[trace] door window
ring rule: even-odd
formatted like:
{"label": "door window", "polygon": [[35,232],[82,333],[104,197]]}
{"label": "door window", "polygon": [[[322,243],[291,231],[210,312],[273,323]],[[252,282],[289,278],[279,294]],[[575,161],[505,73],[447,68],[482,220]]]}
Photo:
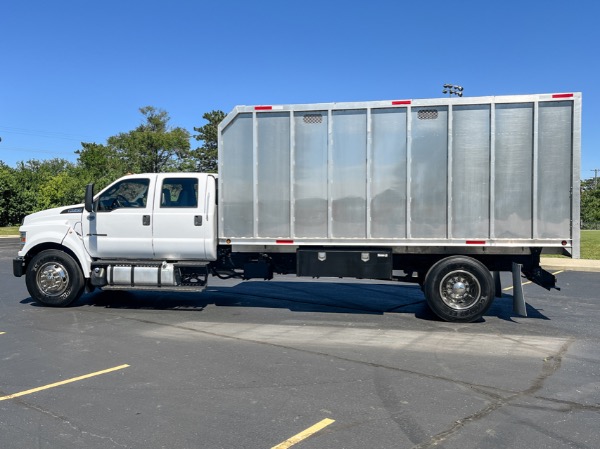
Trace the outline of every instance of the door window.
{"label": "door window", "polygon": [[198,178],[165,178],[162,187],[160,208],[198,208]]}
{"label": "door window", "polygon": [[99,212],[109,212],[116,209],[123,208],[146,208],[147,204],[149,183],[149,179],[130,179],[119,182],[100,195],[96,210]]}

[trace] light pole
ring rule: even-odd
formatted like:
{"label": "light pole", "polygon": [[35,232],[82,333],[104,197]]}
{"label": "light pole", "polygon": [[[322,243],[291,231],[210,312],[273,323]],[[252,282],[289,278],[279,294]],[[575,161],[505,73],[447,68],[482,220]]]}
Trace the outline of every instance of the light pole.
{"label": "light pole", "polygon": [[461,86],[450,84],[444,84],[443,87],[444,88],[443,93],[448,94],[450,98],[453,95],[457,95],[455,96],[462,97],[463,95],[463,89],[465,89]]}

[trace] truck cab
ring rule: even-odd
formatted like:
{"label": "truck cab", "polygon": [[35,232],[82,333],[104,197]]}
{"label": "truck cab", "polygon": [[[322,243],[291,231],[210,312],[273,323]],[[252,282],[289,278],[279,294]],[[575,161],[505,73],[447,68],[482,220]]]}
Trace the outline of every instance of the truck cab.
{"label": "truck cab", "polygon": [[216,259],[215,184],[215,177],[204,174],[180,173],[164,173],[160,174],[145,174],[128,176],[117,181],[98,194],[82,214],[83,244],[92,259],[120,258],[179,260],[197,260],[210,261]]}
{"label": "truck cab", "polygon": [[88,185],[85,204],[52,209],[27,216],[20,230],[22,247],[14,261],[13,270],[16,276],[26,275],[26,283],[31,296],[46,305],[66,306],[79,297],[85,288],[132,289],[203,290],[208,274],[207,265],[217,257],[216,200],[216,180],[214,175],[193,173],[131,174],[119,179],[94,196],[93,185]]}

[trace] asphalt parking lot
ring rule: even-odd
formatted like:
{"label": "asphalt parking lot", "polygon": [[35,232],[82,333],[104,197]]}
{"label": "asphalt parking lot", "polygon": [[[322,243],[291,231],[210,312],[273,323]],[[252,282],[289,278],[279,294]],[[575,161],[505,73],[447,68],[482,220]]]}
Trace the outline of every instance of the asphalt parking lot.
{"label": "asphalt parking lot", "polygon": [[321,280],[313,282],[286,275],[267,282],[215,281],[203,294],[130,293],[94,292],[67,309],[40,308],[29,298],[23,278],[13,278],[11,262],[18,248],[17,239],[0,239],[0,446],[4,448],[236,448],[253,449],[506,448],[597,448],[600,410],[600,273],[558,272],[559,290],[547,291],[531,284],[524,287],[529,318],[516,317],[512,312],[510,276],[503,276],[504,297],[497,300],[480,323],[455,324],[438,321],[427,309],[419,287],[407,284]]}

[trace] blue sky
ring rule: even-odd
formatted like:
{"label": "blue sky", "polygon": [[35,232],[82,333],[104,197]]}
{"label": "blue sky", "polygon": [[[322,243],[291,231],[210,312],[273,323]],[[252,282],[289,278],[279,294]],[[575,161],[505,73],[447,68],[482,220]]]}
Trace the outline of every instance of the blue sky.
{"label": "blue sky", "polygon": [[138,108],[149,105],[164,109],[171,115],[171,124],[190,130],[203,124],[202,114],[215,108],[228,112],[237,104],[276,104],[442,97],[443,83],[461,84],[466,96],[568,92],[583,91],[582,178],[593,177],[592,169],[600,168],[600,57],[599,5],[597,1],[450,1],[257,0],[253,1],[127,0],[92,2],[77,0],[44,1],[3,1],[0,10],[0,160],[13,167],[17,161],[58,157],[74,161],[81,141],[104,143],[109,136],[135,128],[142,120]]}

